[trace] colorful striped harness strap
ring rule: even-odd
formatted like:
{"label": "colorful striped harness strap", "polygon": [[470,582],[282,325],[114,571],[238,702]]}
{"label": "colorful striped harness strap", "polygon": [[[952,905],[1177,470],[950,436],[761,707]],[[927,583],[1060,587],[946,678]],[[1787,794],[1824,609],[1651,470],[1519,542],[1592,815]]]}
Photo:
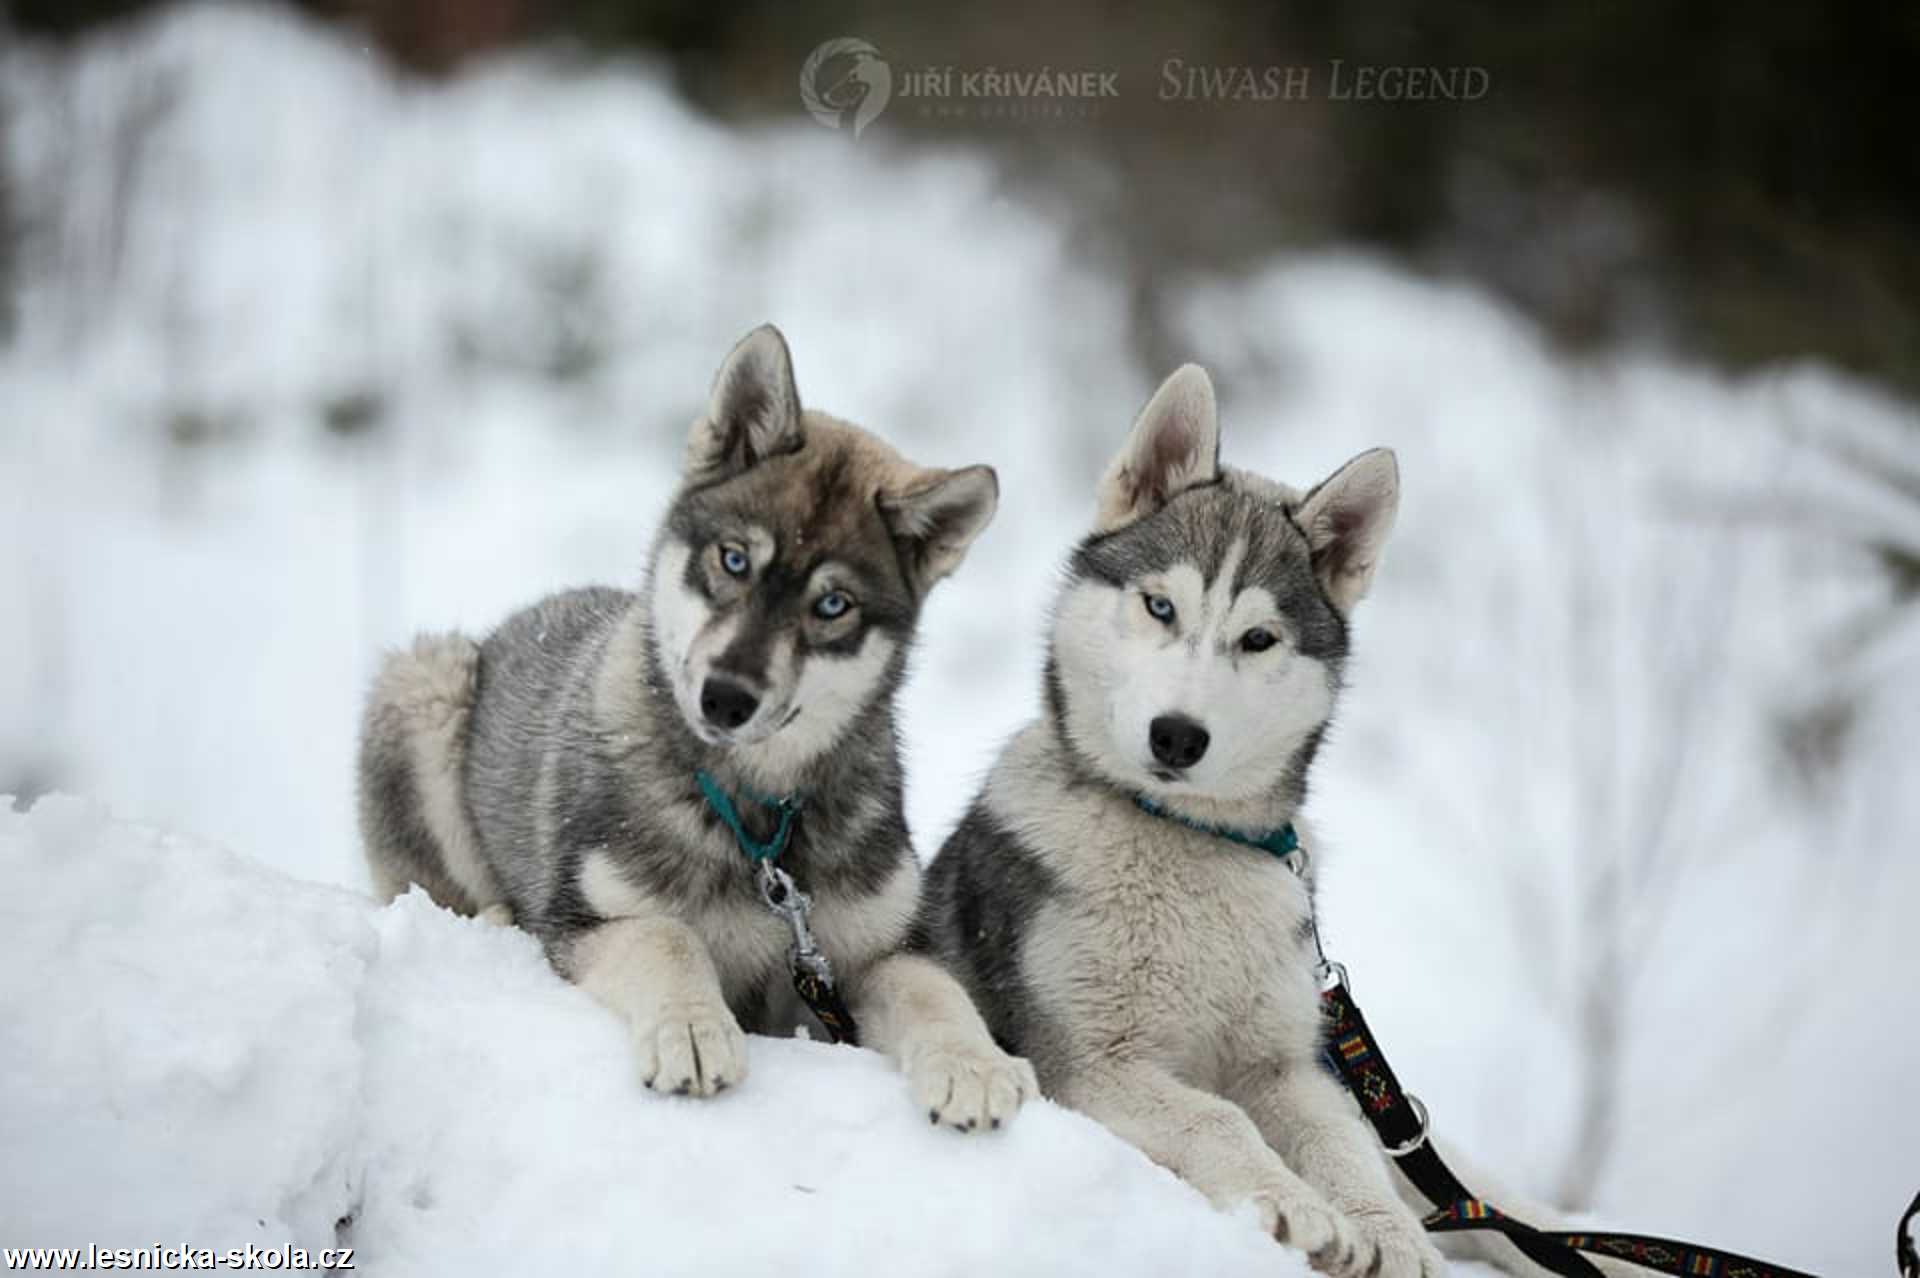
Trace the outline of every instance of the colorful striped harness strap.
{"label": "colorful striped harness strap", "polygon": [[1559,1275],[1594,1278],[1601,1273],[1582,1253],[1626,1261],[1660,1274],[1719,1278],[1813,1278],[1806,1273],[1723,1250],[1662,1238],[1635,1234],[1541,1230],[1512,1217],[1463,1186],[1427,1138],[1428,1124],[1424,1104],[1401,1087],[1352,996],[1343,968],[1323,963],[1322,1012],[1328,1035],[1324,1060],[1351,1092],[1403,1174],[1437,1208],[1423,1219],[1429,1232],[1497,1230],[1532,1260]]}
{"label": "colorful striped harness strap", "polygon": [[[1690,1278],[1815,1278],[1810,1274],[1729,1252],[1662,1238],[1632,1234],[1540,1230],[1510,1216],[1463,1186],[1428,1139],[1429,1123],[1425,1104],[1402,1088],[1352,997],[1345,966],[1327,959],[1314,917],[1308,855],[1291,824],[1258,835],[1195,823],[1141,796],[1135,801],[1142,810],[1245,847],[1267,851],[1300,878],[1308,890],[1309,920],[1317,958],[1325,1039],[1323,1061],[1352,1094],[1400,1171],[1437,1208],[1422,1220],[1428,1232],[1497,1231],[1534,1262],[1565,1278],[1605,1278],[1585,1253],[1628,1262],[1655,1272]],[[1903,1266],[1911,1255],[1904,1221],[1901,1230]],[[1920,1278],[1915,1271],[1903,1268],[1903,1278]],[[1908,1218],[1920,1211],[1920,1198]]]}

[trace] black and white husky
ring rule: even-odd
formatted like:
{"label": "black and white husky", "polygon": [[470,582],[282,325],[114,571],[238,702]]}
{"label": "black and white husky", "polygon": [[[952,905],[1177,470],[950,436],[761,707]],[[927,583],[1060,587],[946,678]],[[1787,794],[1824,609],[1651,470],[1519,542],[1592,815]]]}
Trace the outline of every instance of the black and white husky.
{"label": "black and white husky", "polygon": [[766,907],[750,850],[785,843],[776,862],[812,897],[809,925],[867,1042],[898,1060],[924,1113],[964,1131],[1000,1126],[1034,1090],[1031,1068],[997,1047],[959,985],[933,961],[902,952],[920,879],[905,823],[893,704],[923,601],[994,515],[998,482],[984,465],[953,471],[919,468],[861,429],[800,406],[784,339],[766,326],[742,339],[718,372],[707,411],[691,428],[683,482],[666,516],[640,593],[591,588],[556,595],[510,617],[486,639],[427,635],[385,662],[366,710],[359,766],[361,827],[375,886],[387,898],[416,883],[449,909],[513,922],[540,938],[556,967],[631,1025],[643,1080],[654,1089],[707,1097],[743,1080],[749,1063],[744,1029],[782,1033],[808,1015],[788,978],[791,925]]}
{"label": "black and white husky", "polygon": [[1362,454],[1305,494],[1220,464],[1214,392],[1205,371],[1187,365],[1158,389],[1099,485],[1095,528],[1073,553],[1052,623],[1044,680],[1045,714],[1006,746],[973,806],[930,868],[915,940],[961,974],[1001,1045],[1033,1060],[1044,1094],[1093,1116],[1225,1207],[1251,1203],[1266,1229],[1309,1252],[1318,1268],[1340,1275],[1416,1278],[1445,1270],[1414,1216],[1395,1196],[1378,1142],[1338,1083],[1319,1064],[1320,1024],[1308,882],[1277,859],[1285,831],[1299,823],[1309,770],[1341,687],[1350,615],[1367,588],[1397,508],[1397,464],[1385,449]]}

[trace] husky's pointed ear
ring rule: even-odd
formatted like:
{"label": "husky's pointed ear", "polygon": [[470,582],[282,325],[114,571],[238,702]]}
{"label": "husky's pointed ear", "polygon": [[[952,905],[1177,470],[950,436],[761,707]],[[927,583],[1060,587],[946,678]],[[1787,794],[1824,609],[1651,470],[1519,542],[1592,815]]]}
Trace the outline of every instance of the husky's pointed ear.
{"label": "husky's pointed ear", "polygon": [[883,493],[877,498],[879,510],[899,550],[900,559],[917,594],[922,595],[960,564],[973,540],[989,524],[998,506],[998,478],[992,467],[977,465],[951,471],[939,470],[923,472],[897,493]]}
{"label": "husky's pointed ear", "polygon": [[1188,363],[1167,378],[1139,415],[1122,450],[1110,464],[1099,485],[1095,532],[1108,532],[1155,512],[1184,490],[1217,480],[1219,432],[1213,384],[1204,368]]}
{"label": "husky's pointed ear", "polygon": [[1396,515],[1398,500],[1398,469],[1393,451],[1378,447],[1356,456],[1299,500],[1293,512],[1309,543],[1315,574],[1331,602],[1343,616],[1349,615],[1368,589]]}
{"label": "husky's pointed ear", "polygon": [[716,374],[706,414],[694,424],[688,442],[685,468],[689,476],[715,480],[747,469],[769,457],[796,450],[801,444],[800,405],[785,338],[769,323],[753,330],[737,343]]}

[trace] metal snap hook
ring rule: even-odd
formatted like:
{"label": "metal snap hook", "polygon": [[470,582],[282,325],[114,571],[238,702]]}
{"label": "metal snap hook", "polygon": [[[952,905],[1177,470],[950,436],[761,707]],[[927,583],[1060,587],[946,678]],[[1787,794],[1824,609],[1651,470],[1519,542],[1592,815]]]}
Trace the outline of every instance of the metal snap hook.
{"label": "metal snap hook", "polygon": [[790,876],[770,861],[763,861],[759,868],[758,883],[764,904],[776,913],[786,914],[794,908],[795,886]]}
{"label": "metal snap hook", "polygon": [[1344,990],[1351,990],[1347,970],[1341,962],[1324,959],[1316,968],[1316,974],[1319,980],[1321,992],[1325,993],[1337,988]]}

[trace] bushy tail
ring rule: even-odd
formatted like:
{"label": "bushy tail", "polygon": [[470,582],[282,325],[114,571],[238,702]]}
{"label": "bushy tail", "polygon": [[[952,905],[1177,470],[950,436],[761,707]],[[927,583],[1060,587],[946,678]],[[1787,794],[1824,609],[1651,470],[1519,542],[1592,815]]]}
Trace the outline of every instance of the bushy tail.
{"label": "bushy tail", "polygon": [[443,906],[471,915],[502,904],[497,881],[482,854],[465,799],[463,780],[469,726],[479,676],[479,646],[463,635],[449,634],[419,636],[408,650],[389,654],[376,677],[365,711],[359,756],[359,806],[363,843],[377,897],[387,901],[417,883]]}

